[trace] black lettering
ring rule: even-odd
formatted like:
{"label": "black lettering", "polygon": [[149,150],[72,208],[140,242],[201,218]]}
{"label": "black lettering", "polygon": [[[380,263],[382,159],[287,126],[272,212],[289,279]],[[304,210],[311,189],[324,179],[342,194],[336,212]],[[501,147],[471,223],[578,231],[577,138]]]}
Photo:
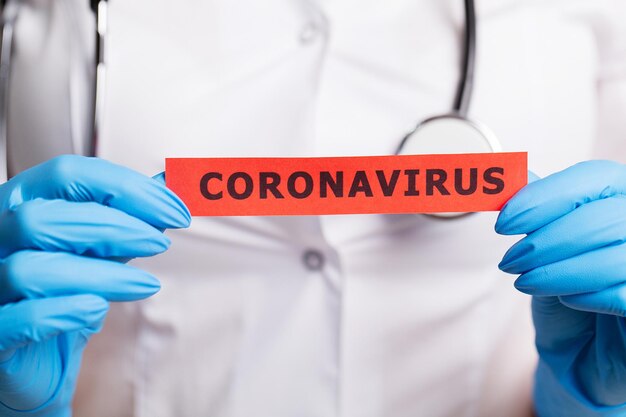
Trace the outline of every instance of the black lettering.
{"label": "black lettering", "polygon": [[[307,197],[312,193],[313,189],[313,179],[309,173],[302,171],[298,171],[293,173],[289,176],[287,186],[289,194],[295,198],[299,199],[303,199]],[[303,179],[305,184],[304,190],[300,192],[297,191],[295,184],[299,178]]]}
{"label": "black lettering", "polygon": [[333,178],[330,172],[326,171],[320,171],[320,198],[327,198],[328,194],[328,188],[330,188],[332,192],[335,197],[343,197],[343,171],[337,171],[335,174],[335,178]]}
{"label": "black lettering", "polygon": [[368,197],[373,197],[373,193],[368,179],[365,171],[360,170],[356,171],[349,193],[349,197],[355,197],[357,193],[362,192]]}
{"label": "black lettering", "polygon": [[[254,185],[253,186],[253,181],[250,175],[244,172],[234,172],[229,178],[227,184],[227,189],[230,196],[235,199],[240,200],[247,199],[252,194]],[[239,193],[236,188],[236,183],[238,179],[243,179],[245,186],[243,192]]]}
{"label": "black lettering", "polygon": [[223,198],[223,193],[224,192],[220,191],[216,193],[211,193],[208,189],[208,182],[212,179],[222,180],[222,174],[217,172],[209,172],[204,175],[201,179],[200,184],[200,191],[203,196],[204,197],[209,200],[217,200]]}
{"label": "black lettering", "polygon": [[408,180],[407,189],[404,194],[406,196],[419,196],[419,192],[417,189],[417,185],[416,176],[419,175],[420,171],[419,169],[410,169],[404,171],[404,174],[408,176]]}
{"label": "black lettering", "polygon": [[435,187],[441,195],[450,195],[450,192],[446,188],[444,184],[447,179],[447,172],[442,169],[426,169],[426,195],[433,196]]}
{"label": "black lettering", "polygon": [[274,197],[278,199],[283,199],[284,197],[282,193],[278,190],[278,186],[281,182],[281,178],[279,174],[275,172],[260,172],[259,175],[260,185],[259,183],[260,199],[267,199],[268,195],[268,191],[271,192]]}
{"label": "black lettering", "polygon": [[388,197],[392,195],[394,191],[400,174],[400,170],[393,170],[392,175],[391,173],[391,178],[387,181],[384,170],[377,170],[376,173],[378,180],[380,186],[384,196]]}
{"label": "black lettering", "polygon": [[469,195],[475,193],[477,188],[477,184],[478,168],[470,168],[470,179],[468,188],[463,188],[463,169],[457,168],[455,171],[455,181],[454,185],[455,187],[455,191],[460,195]]}
{"label": "black lettering", "polygon": [[483,192],[490,195],[497,194],[503,191],[505,186],[503,178],[496,177],[492,174],[497,174],[504,175],[504,168],[500,167],[492,167],[485,170],[483,177],[485,183],[489,184],[494,186],[494,188],[483,186]]}

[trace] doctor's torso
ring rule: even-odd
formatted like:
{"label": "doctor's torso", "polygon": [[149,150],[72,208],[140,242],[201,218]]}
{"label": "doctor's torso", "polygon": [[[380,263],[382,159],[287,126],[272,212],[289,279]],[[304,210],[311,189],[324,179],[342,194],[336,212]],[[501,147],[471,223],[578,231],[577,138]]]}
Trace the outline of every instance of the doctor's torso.
{"label": "doctor's torso", "polygon": [[[88,348],[74,412],[78,417],[245,416],[528,416],[534,351],[527,298],[514,291],[511,279],[498,271],[497,264],[512,240],[493,233],[496,213],[482,213],[449,222],[416,215],[303,217],[195,218],[189,230],[171,232],[172,248],[162,256],[133,262],[163,280],[162,293],[142,303],[114,305],[105,329]],[[275,156],[382,155],[392,153],[404,135],[422,119],[450,110],[459,74],[462,1],[404,0],[382,2],[349,0],[189,1],[110,0],[107,90],[99,156],[152,175],[162,170],[165,156]],[[614,23],[626,15],[616,1],[515,1],[479,0],[476,85],[469,115],[491,126],[507,151],[529,151],[529,168],[542,176],[597,155],[621,158],[619,119],[625,66],[616,57],[626,39]],[[76,0],[58,0],[47,3],[33,1],[28,12],[33,25],[22,28],[19,114],[10,114],[10,159],[14,172],[71,147],[65,142],[72,132],[84,136],[85,128],[68,114],[86,115],[85,106],[69,105],[71,96],[83,97],[88,89],[90,24],[66,24],[89,19],[86,6],[76,7]],[[36,54],[57,36],[75,39],[62,66],[57,55]],[[45,59],[56,62],[38,87],[28,82],[29,68],[45,66]],[[602,36],[615,38],[610,51],[598,47]]]}

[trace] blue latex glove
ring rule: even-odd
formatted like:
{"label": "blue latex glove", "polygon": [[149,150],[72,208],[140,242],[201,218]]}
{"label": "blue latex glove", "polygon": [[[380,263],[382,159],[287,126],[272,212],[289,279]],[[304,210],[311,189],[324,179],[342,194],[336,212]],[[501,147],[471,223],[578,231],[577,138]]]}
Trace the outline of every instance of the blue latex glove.
{"label": "blue latex glove", "polygon": [[499,267],[504,271],[521,275],[514,284],[520,291],[533,295],[532,309],[536,332],[536,344],[540,356],[534,393],[536,410],[540,417],[573,416],[626,416],[626,264],[626,166],[608,161],[591,161],[578,164],[563,171],[529,184],[510,200],[501,212],[495,230],[503,235],[528,234],[508,250]]}
{"label": "blue latex glove", "polygon": [[160,182],[100,159],[64,155],[21,173],[0,187],[0,417],[65,417],[71,415],[71,403],[83,349],[90,336],[101,328],[110,301],[130,301],[144,298],[158,292],[159,282],[148,273],[114,260],[155,255],[167,249],[170,240],[158,229],[187,227],[190,220],[188,211],[179,199]]}

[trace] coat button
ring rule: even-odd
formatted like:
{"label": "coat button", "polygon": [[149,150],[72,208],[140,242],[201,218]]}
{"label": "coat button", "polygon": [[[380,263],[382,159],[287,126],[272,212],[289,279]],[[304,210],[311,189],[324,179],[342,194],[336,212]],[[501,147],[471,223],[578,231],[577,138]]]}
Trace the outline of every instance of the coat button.
{"label": "coat button", "polygon": [[314,249],[307,249],[303,254],[302,258],[304,265],[308,270],[313,271],[317,271],[321,270],[324,266],[325,260],[323,253],[318,250]]}

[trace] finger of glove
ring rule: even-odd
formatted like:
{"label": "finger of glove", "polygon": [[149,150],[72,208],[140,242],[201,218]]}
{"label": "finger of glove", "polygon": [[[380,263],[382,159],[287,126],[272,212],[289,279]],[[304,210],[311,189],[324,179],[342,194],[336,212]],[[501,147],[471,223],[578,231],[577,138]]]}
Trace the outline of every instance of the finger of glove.
{"label": "finger of glove", "polygon": [[559,297],[560,301],[566,306],[573,309],[583,311],[602,314],[607,314],[617,316],[626,317],[626,284],[620,284],[600,291],[589,293],[564,296]]}
{"label": "finger of glove", "polygon": [[[166,172],[161,172],[151,177],[155,180],[159,182],[164,185],[166,184],[165,173]],[[125,263],[131,260],[131,258],[115,258],[116,261],[120,262]],[[165,230],[164,228],[158,227],[157,228],[159,231],[164,232]]]}
{"label": "finger of glove", "polygon": [[108,310],[108,303],[103,298],[93,295],[86,294],[63,297],[47,298],[36,300],[26,300],[0,307],[0,352],[21,347],[29,343],[35,343],[43,341],[62,333],[82,330],[90,332],[99,331]]}
{"label": "finger of glove", "polygon": [[[528,170],[527,173],[527,184],[528,184],[532,183],[541,179],[541,177],[540,177],[532,171]],[[496,232],[500,233],[499,232],[499,228],[500,216],[502,215],[502,211],[500,211],[498,215],[498,220],[496,223],[496,228],[495,226]]]}
{"label": "finger of glove", "polygon": [[624,166],[615,162],[607,161],[586,161],[573,166],[527,185],[505,204],[499,216],[495,226],[496,232],[505,235],[528,234],[565,215],[586,203],[626,192],[626,177]]}
{"label": "finger of glove", "polygon": [[606,247],[567,259],[539,267],[521,275],[515,282],[515,287],[525,293],[538,296],[562,296],[601,291],[610,287],[626,282],[626,244]]}
{"label": "finger of glove", "polygon": [[16,251],[24,249],[37,249],[47,251],[64,251],[91,256],[106,257],[140,257],[154,255],[165,251],[169,246],[171,240],[152,226],[119,210],[96,203],[78,203],[61,200],[46,200],[38,199],[26,202],[0,215],[0,256],[4,257]]}
{"label": "finger of glove", "polygon": [[519,274],[529,271],[538,267],[566,259],[607,246],[620,244],[626,242],[626,198],[620,196],[591,202],[582,206],[568,214],[531,233],[508,250],[499,266],[501,270],[510,273]]}
{"label": "finger of glove", "polygon": [[159,228],[175,228],[188,227],[190,220],[189,211],[178,197],[161,182],[129,169],[98,158],[89,158],[72,155],[65,155],[50,160],[17,175],[4,185],[0,191],[0,208],[6,210],[27,201],[39,198],[50,199],[61,199],[77,202],[95,202],[118,209]]}
{"label": "finger of glove", "polygon": [[159,281],[152,275],[137,268],[112,261],[85,257],[63,252],[47,252],[26,250],[14,253],[0,262],[0,305],[26,299],[33,299],[82,294],[93,294],[110,301],[133,301],[149,297],[160,290]]}

